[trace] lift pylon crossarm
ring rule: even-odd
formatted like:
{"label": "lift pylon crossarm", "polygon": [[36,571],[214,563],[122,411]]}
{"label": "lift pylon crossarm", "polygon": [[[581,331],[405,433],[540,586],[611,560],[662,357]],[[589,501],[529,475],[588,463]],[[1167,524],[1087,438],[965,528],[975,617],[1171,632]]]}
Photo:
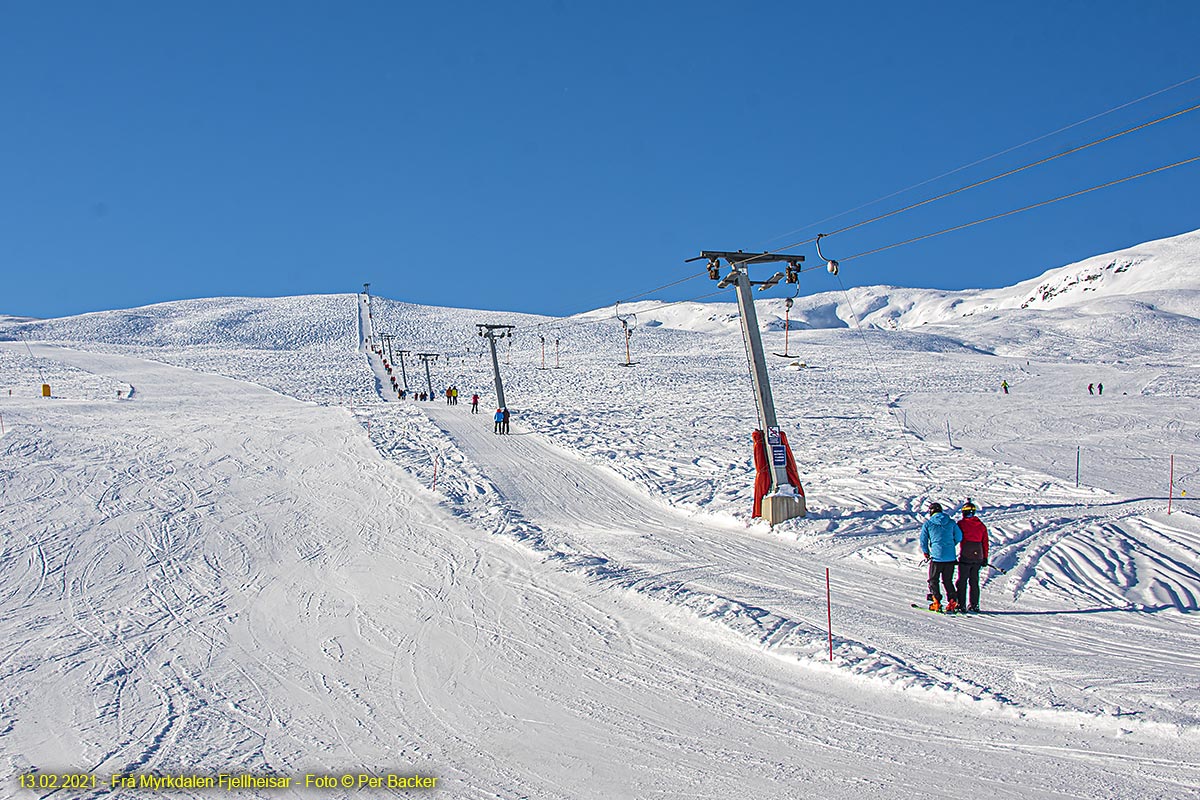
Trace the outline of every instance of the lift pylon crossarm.
{"label": "lift pylon crossarm", "polygon": [[787,262],[791,264],[799,264],[805,260],[804,255],[768,252],[760,253],[748,253],[741,251],[709,251],[705,250],[696,258],[689,259],[684,263],[705,259],[709,261],[710,271],[715,262],[724,259],[732,266],[751,264],[781,262]]}

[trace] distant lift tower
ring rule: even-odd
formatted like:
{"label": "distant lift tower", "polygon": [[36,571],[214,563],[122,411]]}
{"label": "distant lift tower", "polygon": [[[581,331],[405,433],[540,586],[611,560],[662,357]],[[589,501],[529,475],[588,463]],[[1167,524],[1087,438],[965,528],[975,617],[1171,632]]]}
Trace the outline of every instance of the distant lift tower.
{"label": "distant lift tower", "polygon": [[402,374],[402,386],[407,392],[408,388],[405,365],[405,355],[410,353],[413,351],[403,350],[399,350],[395,351],[399,354],[399,361]]}
{"label": "distant lift tower", "polygon": [[421,359],[424,364],[427,378],[428,396],[428,400],[432,401],[434,398],[434,394],[432,390],[432,385],[429,364],[438,358],[438,354],[430,353],[417,353],[416,355]]}
{"label": "distant lift tower", "polygon": [[[773,287],[782,280],[796,284],[799,279],[800,264],[805,259],[801,255],[715,251],[702,251],[700,257],[690,261],[707,259],[710,278],[718,281],[719,289],[735,284],[744,341],[748,357],[759,419],[771,477],[770,491],[762,498],[762,515],[772,525],[788,519],[806,516],[806,505],[802,487],[791,485],[787,473],[787,445],[777,421],[751,287],[758,286],[760,291]],[[786,272],[777,272],[765,281],[750,281],[748,265],[786,261]],[[720,274],[720,262],[723,258],[729,264],[730,272],[722,278]]]}
{"label": "distant lift tower", "polygon": [[494,376],[497,399],[497,408],[506,408],[506,404],[499,367],[496,346],[496,338],[511,337],[515,326],[505,325],[477,324],[478,336],[488,338],[494,371]]}

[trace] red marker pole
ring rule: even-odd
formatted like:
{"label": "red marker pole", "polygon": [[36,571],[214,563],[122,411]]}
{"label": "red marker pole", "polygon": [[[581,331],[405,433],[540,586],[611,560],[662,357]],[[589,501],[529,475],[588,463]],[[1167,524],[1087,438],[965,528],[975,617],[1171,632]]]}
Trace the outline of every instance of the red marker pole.
{"label": "red marker pole", "polygon": [[827,616],[829,643],[829,657],[831,662],[833,659],[832,629],[831,618],[831,604],[830,585],[829,568],[826,568],[827,607]]}

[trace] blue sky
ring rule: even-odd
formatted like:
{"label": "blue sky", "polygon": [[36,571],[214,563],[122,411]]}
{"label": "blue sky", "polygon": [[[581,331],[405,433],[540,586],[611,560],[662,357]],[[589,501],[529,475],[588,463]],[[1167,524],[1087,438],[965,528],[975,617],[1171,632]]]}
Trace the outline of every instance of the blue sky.
{"label": "blue sky", "polygon": [[[0,312],[46,317],[192,297],[352,292],[366,280],[382,296],[418,303],[561,314],[600,307],[698,271],[682,261],[705,249],[774,249],[1200,102],[1200,80],[820,227],[810,224],[1200,73],[1200,4],[1185,2],[826,3],[770,2],[303,2],[0,2],[0,266]],[[1200,163],[857,261],[841,271],[846,286],[881,283],[942,288],[1001,287],[1083,257],[1200,227]],[[822,242],[834,257],[856,253],[1200,154],[1200,111],[1072,157]],[[715,288],[705,277],[655,295],[673,301]],[[837,288],[834,279],[815,271],[804,280],[805,293]]]}

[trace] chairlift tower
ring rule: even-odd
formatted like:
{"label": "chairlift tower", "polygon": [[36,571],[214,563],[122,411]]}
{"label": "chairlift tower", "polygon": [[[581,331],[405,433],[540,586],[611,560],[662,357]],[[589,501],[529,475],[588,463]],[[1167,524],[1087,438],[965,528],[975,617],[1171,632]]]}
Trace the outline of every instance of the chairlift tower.
{"label": "chairlift tower", "polygon": [[506,404],[496,348],[496,338],[511,338],[515,326],[509,325],[477,324],[478,335],[488,340],[493,364],[495,385],[497,397],[497,408],[506,408]]}
{"label": "chairlift tower", "polygon": [[432,353],[417,353],[416,355],[421,359],[424,364],[427,378],[428,394],[428,400],[432,401],[434,398],[434,394],[432,391],[432,385],[429,364],[438,358],[438,354]]}
{"label": "chairlift tower", "polygon": [[[762,291],[772,287],[784,280],[792,284],[799,281],[800,264],[805,259],[802,255],[716,251],[702,251],[698,259],[707,259],[710,278],[719,281],[718,288],[736,287],[741,325],[752,379],[759,422],[764,439],[771,478],[771,489],[762,499],[762,515],[772,525],[785,520],[806,515],[806,505],[801,486],[792,486],[787,475],[787,453],[776,416],[752,291],[755,285]],[[786,272],[777,272],[765,281],[751,281],[748,272],[749,264],[787,262]],[[731,269],[727,275],[720,277],[720,262],[723,258]]]}

